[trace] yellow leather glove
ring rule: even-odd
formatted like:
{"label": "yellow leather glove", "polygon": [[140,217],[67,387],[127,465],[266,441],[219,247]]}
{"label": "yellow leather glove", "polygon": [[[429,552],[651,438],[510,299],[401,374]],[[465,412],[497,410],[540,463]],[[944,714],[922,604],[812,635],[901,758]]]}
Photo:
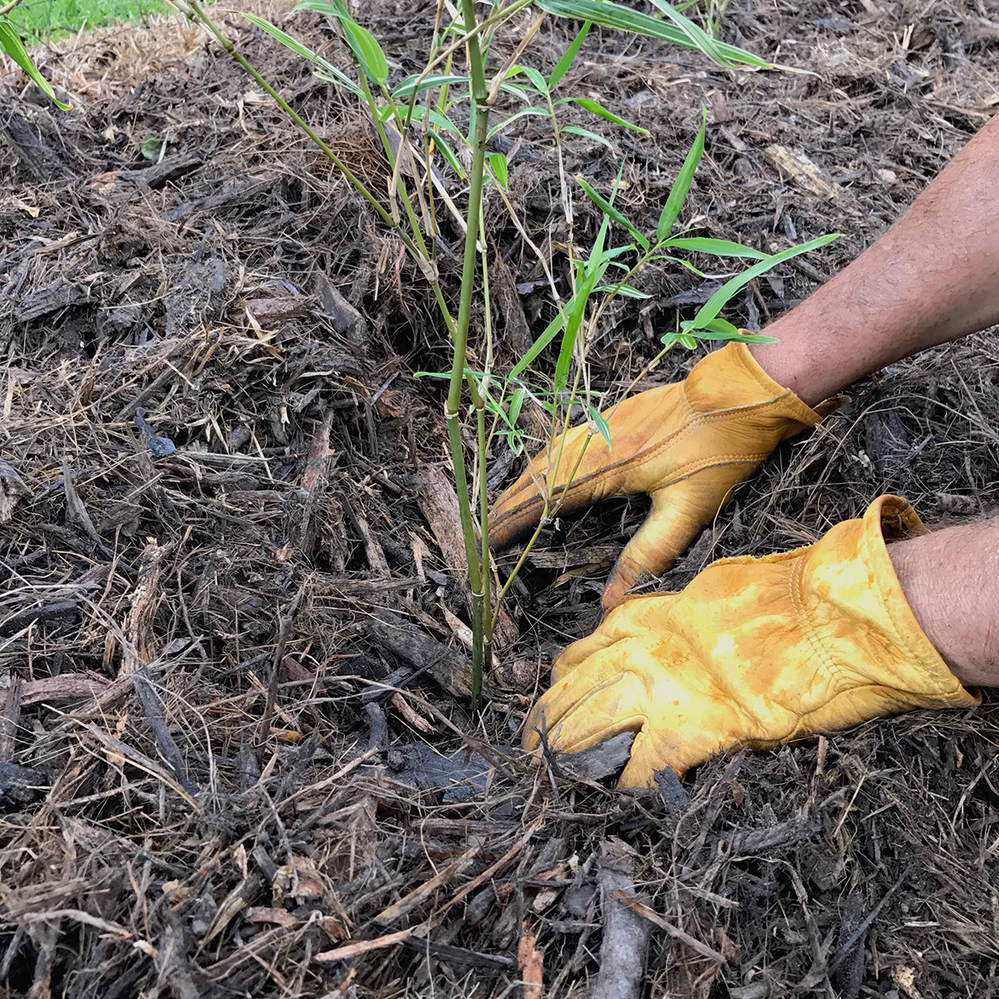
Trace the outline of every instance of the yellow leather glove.
{"label": "yellow leather glove", "polygon": [[[585,424],[567,431],[564,447],[557,438],[550,455],[547,450],[535,458],[523,475],[500,495],[490,521],[490,540],[495,547],[504,547],[537,525],[543,511],[546,476],[552,485],[553,504],[561,500],[560,512],[568,512],[606,498],[651,493],[652,507],[648,519],[623,550],[602,597],[605,610],[617,605],[640,574],[661,574],[722,507],[735,484],[748,477],[781,441],[817,424],[832,407],[824,403],[816,412],[764,373],[743,343],[731,343],[700,360],[682,382],[648,390],[628,398],[604,413],[611,431],[611,450],[601,436],[591,436]],[[549,467],[561,451],[556,468]]]}
{"label": "yellow leather glove", "polygon": [[605,617],[595,632],[562,652],[552,668],[552,687],[531,711],[523,738],[526,750],[538,748],[543,713],[551,748],[579,752],[623,732],[636,732],[630,759],[619,781],[622,787],[646,786],[656,770],[671,766],[678,775],[717,752],[738,747],[764,748],[810,733],[843,729],[877,717],[918,708],[968,707],[980,703],[980,697],[965,690],[923,633],[905,598],[886,549],[884,537],[917,532],[923,527],[913,509],[899,496],[881,496],[861,518],[840,523],[813,545],[761,558],[743,557],[720,560],[706,567],[682,592],[631,597]]}

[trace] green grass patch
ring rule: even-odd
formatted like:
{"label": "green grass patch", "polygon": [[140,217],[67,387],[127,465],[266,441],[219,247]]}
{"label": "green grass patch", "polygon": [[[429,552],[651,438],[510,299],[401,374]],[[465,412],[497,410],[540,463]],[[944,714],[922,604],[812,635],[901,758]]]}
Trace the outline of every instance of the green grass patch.
{"label": "green grass patch", "polygon": [[30,45],[52,36],[56,38],[77,32],[83,26],[91,28],[122,21],[134,21],[146,14],[160,14],[168,12],[169,8],[160,0],[25,0],[8,16],[17,30]]}

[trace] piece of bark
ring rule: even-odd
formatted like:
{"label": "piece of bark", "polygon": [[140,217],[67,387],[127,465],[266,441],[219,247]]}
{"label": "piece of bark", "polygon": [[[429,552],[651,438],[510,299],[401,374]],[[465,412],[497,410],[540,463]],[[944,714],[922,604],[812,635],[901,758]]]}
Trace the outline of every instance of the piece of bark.
{"label": "piece of bark", "polygon": [[764,155],[767,160],[774,165],[783,173],[788,175],[802,188],[829,201],[836,201],[841,197],[842,189],[829,178],[822,169],[801,151],[775,144],[766,147]]}
{"label": "piece of bark", "polygon": [[62,276],[52,284],[31,293],[23,299],[13,315],[16,322],[27,323],[61,309],[85,301],[86,291]]}
{"label": "piece of bark", "polygon": [[16,740],[21,711],[23,697],[24,681],[15,673],[11,678],[10,687],[4,692],[5,696],[0,705],[0,760],[12,758],[16,747]]}
{"label": "piece of bark", "polygon": [[432,877],[374,917],[375,922],[383,926],[388,926],[420,905],[441,887],[464,872],[479,856],[484,845],[476,839],[470,848],[441,869]]}
{"label": "piece of bark", "polygon": [[319,301],[323,311],[330,320],[335,331],[342,336],[353,346],[363,349],[367,340],[367,325],[361,313],[342,295],[325,274],[320,271],[317,275],[317,289]]}
{"label": "piece of bark", "polygon": [[12,519],[14,508],[21,498],[30,495],[30,491],[13,467],[0,457],[0,523],[4,523]]}
{"label": "piece of bark", "polygon": [[0,637],[8,637],[35,623],[46,623],[58,620],[68,619],[77,615],[79,610],[77,602],[73,600],[64,600],[43,605],[35,608],[31,608],[13,615],[0,623]]}
{"label": "piece of bark", "polygon": [[21,808],[43,797],[52,783],[48,775],[41,771],[6,762],[0,760],[0,808]]}
{"label": "piece of bark", "polygon": [[435,538],[444,558],[445,564],[451,574],[462,580],[467,579],[467,563],[457,495],[449,477],[441,467],[436,465],[428,465],[421,470],[417,492],[418,504]]}
{"label": "piece of bark", "polygon": [[517,961],[504,955],[491,955],[447,944],[442,944],[414,935],[410,935],[403,939],[404,945],[426,956],[451,963],[457,963],[469,966],[508,971],[517,970]]}
{"label": "piece of bark", "polygon": [[636,894],[633,879],[634,859],[623,846],[607,840],[603,845],[599,862],[598,884],[600,889],[603,918],[603,936],[600,954],[600,966],[593,994],[601,999],[638,999],[642,992],[651,924],[633,911],[616,896],[620,892],[632,897]]}
{"label": "piece of bark", "polygon": [[379,611],[369,621],[367,629],[370,638],[413,670],[424,670],[453,696],[465,698],[471,695],[471,670],[465,657],[438,642],[419,628],[400,617],[387,611]]}
{"label": "piece of bark", "polygon": [[65,498],[66,502],[66,521],[68,525],[74,528],[93,542],[96,547],[103,549],[103,544],[84,504],[77,493],[74,484],[68,457],[64,457],[62,466]]}
{"label": "piece of bark", "polygon": [[302,296],[288,295],[279,297],[251,299],[246,302],[245,307],[261,325],[275,324],[307,316],[315,303],[315,299],[310,296]]}
{"label": "piece of bark", "polygon": [[726,964],[726,959],[720,952],[698,940],[669,922],[648,906],[634,898],[629,892],[616,891],[615,898],[637,915],[666,932],[674,939],[681,941],[697,953],[719,964]]}
{"label": "piece of bark", "polygon": [[634,732],[624,732],[588,749],[579,752],[558,755],[558,763],[571,773],[594,780],[598,780],[619,773],[628,761],[635,736]]}
{"label": "piece of bark", "polygon": [[37,180],[44,183],[64,178],[70,175],[70,170],[58,155],[42,138],[38,130],[12,108],[8,108],[2,116],[2,131],[20,161]]}

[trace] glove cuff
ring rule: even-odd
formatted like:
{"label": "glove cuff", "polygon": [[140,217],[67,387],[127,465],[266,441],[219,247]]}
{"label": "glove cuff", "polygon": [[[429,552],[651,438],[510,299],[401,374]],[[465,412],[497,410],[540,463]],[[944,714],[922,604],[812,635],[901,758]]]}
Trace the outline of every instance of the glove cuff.
{"label": "glove cuff", "polygon": [[[791,583],[816,650],[846,687],[868,686],[877,689],[898,710],[914,707],[937,708],[975,706],[981,702],[981,695],[967,691],[946,664],[920,626],[906,598],[886,547],[886,539],[899,539],[923,533],[926,529],[910,504],[901,497],[889,494],[879,497],[869,506],[862,519],[839,523],[804,553],[799,579]],[[847,638],[837,638],[845,629],[835,627],[835,620],[850,621]]]}
{"label": "glove cuff", "polygon": [[768,375],[755,359],[744,342],[731,342],[702,358],[691,370],[684,383],[684,391],[688,401],[695,411],[705,413],[730,410],[734,408],[770,406],[775,416],[799,424],[792,433],[816,426],[830,410],[823,402],[816,411],[803,402],[792,390],[782,386]]}

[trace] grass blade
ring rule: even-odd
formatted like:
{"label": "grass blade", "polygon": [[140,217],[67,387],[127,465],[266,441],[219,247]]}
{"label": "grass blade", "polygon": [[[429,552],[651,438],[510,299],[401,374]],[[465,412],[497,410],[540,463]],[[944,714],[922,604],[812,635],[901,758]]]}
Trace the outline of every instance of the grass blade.
{"label": "grass blade", "polygon": [[64,111],[70,111],[71,107],[56,99],[54,92],[48,81],[33,64],[24,47],[18,34],[10,23],[4,18],[0,18],[0,46],[8,55],[45,94],[55,104]]}
{"label": "grass blade", "polygon": [[657,240],[662,241],[669,235],[687,197],[694,174],[703,154],[706,130],[706,111],[702,106],[702,123],[697,135],[672,186],[657,226]]}
{"label": "grass blade", "polygon": [[672,248],[685,249],[689,251],[706,253],[714,256],[729,257],[743,257],[764,260],[768,255],[760,251],[736,242],[712,238],[694,237],[683,237],[668,240],[660,244],[664,248]]}
{"label": "grass blade", "polygon": [[576,180],[596,205],[607,215],[624,227],[647,252],[651,247],[648,239],[638,231],[636,227],[625,217],[623,213],[600,195],[581,177],[577,175]]}
{"label": "grass blade", "polygon": [[771,269],[778,264],[791,258],[825,245],[838,238],[840,234],[830,234],[814,239],[767,257],[727,282],[704,304],[692,320],[681,324],[684,330],[692,333],[709,329],[709,325],[716,317],[721,309],[737,292],[751,280]]}
{"label": "grass blade", "polygon": [[[557,16],[592,22],[607,27],[652,37],[688,48],[699,48],[687,35],[677,27],[665,24],[660,20],[610,0],[536,0],[536,4],[540,9]],[[717,50],[728,63],[738,63],[764,68],[772,68],[769,63],[755,55],[731,45],[716,42]]]}
{"label": "grass blade", "polygon": [[580,136],[599,143],[603,145],[613,152],[615,148],[612,142],[605,137],[582,127],[574,126],[567,126],[560,130],[564,133],[568,133]]}
{"label": "grass blade", "polygon": [[589,31],[592,22],[586,21],[556,65],[548,79],[548,88],[553,89],[563,78],[577,55],[582,43]]}
{"label": "grass blade", "polygon": [[564,98],[556,103],[574,102],[598,117],[636,131],[644,135],[650,135],[648,130],[624,119],[606,109],[595,100],[588,98],[580,98]]}

